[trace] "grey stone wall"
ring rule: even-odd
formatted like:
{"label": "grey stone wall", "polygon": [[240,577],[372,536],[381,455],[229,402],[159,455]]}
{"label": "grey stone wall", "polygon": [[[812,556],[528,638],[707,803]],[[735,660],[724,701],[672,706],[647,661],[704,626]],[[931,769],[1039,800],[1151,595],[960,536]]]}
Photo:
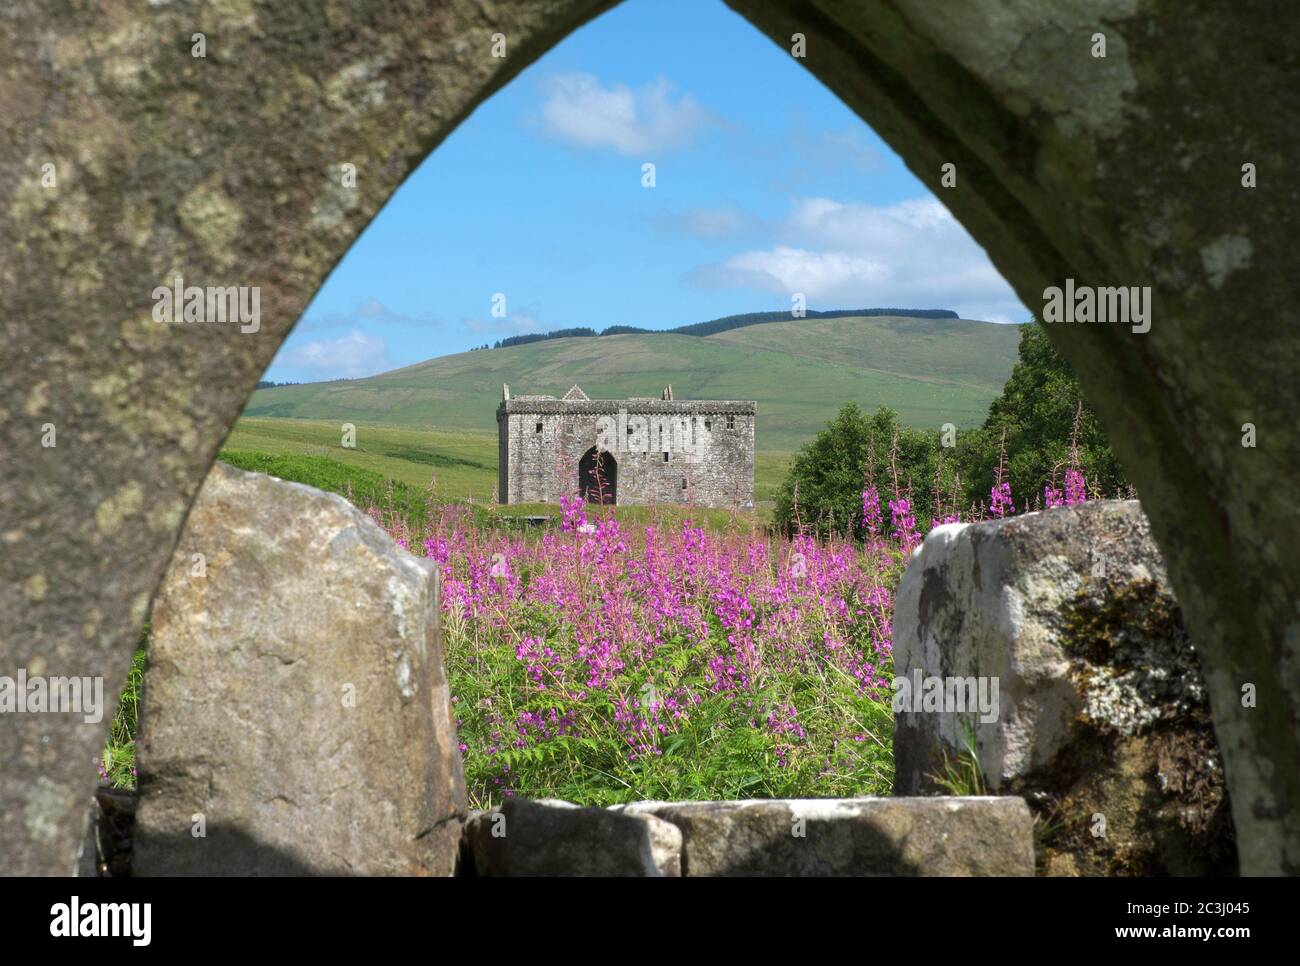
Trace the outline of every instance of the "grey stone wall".
{"label": "grey stone wall", "polygon": [[580,492],[580,459],[591,449],[603,450],[616,462],[615,503],[624,505],[681,504],[711,508],[754,508],[754,432],[757,404],[752,401],[689,401],[654,399],[596,400],[540,396],[505,398],[497,410],[500,449],[499,498],[503,503],[553,502]]}

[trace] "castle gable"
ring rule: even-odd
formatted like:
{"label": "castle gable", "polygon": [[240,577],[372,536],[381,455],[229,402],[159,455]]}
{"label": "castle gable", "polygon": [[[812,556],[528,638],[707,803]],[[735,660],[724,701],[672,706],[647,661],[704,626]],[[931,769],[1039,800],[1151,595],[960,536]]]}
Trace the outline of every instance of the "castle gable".
{"label": "castle gable", "polygon": [[576,383],[571,387],[562,398],[565,402],[582,401],[590,401],[587,395]]}

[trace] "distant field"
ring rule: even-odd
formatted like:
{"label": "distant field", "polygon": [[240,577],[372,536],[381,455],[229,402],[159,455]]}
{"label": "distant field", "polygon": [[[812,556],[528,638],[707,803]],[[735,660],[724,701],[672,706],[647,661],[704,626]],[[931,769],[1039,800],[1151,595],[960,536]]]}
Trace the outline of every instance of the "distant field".
{"label": "distant field", "polygon": [[[497,480],[497,436],[477,432],[425,430],[356,422],[356,447],[343,448],[341,422],[291,419],[242,418],[224,444],[222,453],[239,455],[228,462],[339,492],[348,481],[358,496],[370,493],[376,480],[392,480],[417,492],[416,503],[424,499],[431,481],[436,478],[436,500],[444,501],[472,499],[481,504],[495,503]],[[756,455],[756,493],[761,518],[765,519],[792,458],[790,453],[761,452]],[[546,507],[523,505],[505,511],[514,514],[546,512]],[[646,515],[631,507],[619,515],[635,522]],[[364,475],[348,476],[337,469],[341,466],[376,475],[375,480]],[[299,457],[293,462],[255,461],[257,455],[269,458]]]}
{"label": "distant field", "polygon": [[751,326],[704,337],[661,333],[558,339],[505,348],[448,355],[366,379],[270,388],[253,393],[244,415],[364,423],[440,433],[449,441],[459,432],[495,439],[495,414],[504,382],[517,394],[563,394],[575,381],[593,398],[655,397],[670,383],[678,399],[752,399],[758,401],[757,446],[761,452],[794,452],[830,421],[843,404],[852,400],[870,411],[882,405],[897,409],[905,425],[937,427],[949,421],[960,427],[979,425],[1012,370],[1020,327],[957,319],[851,318],[797,320]]}
{"label": "distant field", "polygon": [[324,457],[349,466],[358,467],[424,491],[436,476],[438,498],[461,499],[472,496],[478,502],[494,501],[497,479],[497,438],[481,433],[446,431],[424,431],[403,427],[385,426],[353,421],[356,428],[356,448],[343,448],[341,422],[288,419],[243,419],[239,420],[223,446],[223,450],[274,455],[289,454]]}

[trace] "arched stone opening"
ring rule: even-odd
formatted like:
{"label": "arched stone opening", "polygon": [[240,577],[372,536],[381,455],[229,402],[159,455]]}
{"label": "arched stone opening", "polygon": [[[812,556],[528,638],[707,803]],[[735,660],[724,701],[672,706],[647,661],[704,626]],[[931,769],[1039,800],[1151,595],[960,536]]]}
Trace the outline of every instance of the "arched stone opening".
{"label": "arched stone opening", "polygon": [[615,505],[617,501],[617,462],[612,454],[593,446],[581,457],[578,467],[578,492],[586,502],[601,505]]}
{"label": "arched stone opening", "polygon": [[[0,263],[0,308],[8,342],[0,398],[5,553],[0,556],[0,664],[104,677],[108,694],[122,684],[136,636],[195,494],[246,397],[325,276],[410,170],[484,99],[577,26],[613,4],[601,0],[520,0],[499,14],[476,3],[323,5],[257,1],[207,16],[205,57],[194,56],[192,12],[179,5],[53,11],[39,0],[17,0],[0,23],[0,238],[11,240]],[[1290,484],[1300,460],[1296,282],[1289,255],[1300,192],[1288,168],[1300,154],[1300,125],[1291,92],[1300,36],[1285,0],[1251,15],[1209,0],[1180,4],[1102,0],[1088,7],[1056,0],[1010,10],[999,0],[871,0],[849,7],[831,0],[731,0],[785,51],[802,34],[805,65],[886,138],[982,244],[1028,305],[1051,284],[1150,286],[1155,318],[1144,335],[1113,325],[1054,325],[1048,333],[1077,371],[1142,497],[1206,670],[1246,873],[1300,871],[1300,613],[1300,524]],[[0,728],[0,850],[10,874],[72,870],[93,775],[88,767],[107,725],[22,716]],[[258,327],[165,325],[151,319],[151,291],[180,275],[193,284],[258,286],[263,316]],[[57,428],[57,447],[41,446],[46,425]],[[492,55],[495,34],[506,38],[506,57]]]}

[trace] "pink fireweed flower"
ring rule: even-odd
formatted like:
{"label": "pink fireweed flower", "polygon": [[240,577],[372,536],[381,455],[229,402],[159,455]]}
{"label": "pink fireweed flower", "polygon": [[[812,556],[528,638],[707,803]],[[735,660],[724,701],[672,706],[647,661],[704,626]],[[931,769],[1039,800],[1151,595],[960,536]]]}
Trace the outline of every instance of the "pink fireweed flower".
{"label": "pink fireweed flower", "polygon": [[784,704],[769,712],[766,723],[771,733],[778,735],[791,735],[798,739],[806,739],[806,731],[797,719],[797,711],[793,704]]}
{"label": "pink fireweed flower", "polygon": [[628,549],[622,537],[619,525],[614,517],[610,516],[603,520],[589,532],[580,549],[581,560],[585,563],[603,564],[613,555],[624,553]]}
{"label": "pink fireweed flower", "polygon": [[873,544],[879,541],[882,524],[882,511],[878,492],[875,487],[869,487],[862,492],[862,525],[867,529],[870,540]]}
{"label": "pink fireweed flower", "polygon": [[916,529],[916,522],[911,510],[909,501],[905,498],[889,501],[894,535],[904,552],[909,554],[919,544],[919,536]]}
{"label": "pink fireweed flower", "polygon": [[429,537],[424,542],[425,556],[432,559],[439,564],[447,564],[450,558],[451,550],[449,541],[444,537]]}
{"label": "pink fireweed flower", "polygon": [[562,496],[559,500],[563,515],[561,526],[562,532],[571,532],[578,531],[580,527],[589,526],[585,510],[585,502],[579,497],[575,496],[571,498]]}
{"label": "pink fireweed flower", "polygon": [[1010,483],[1005,481],[996,485],[991,489],[989,511],[992,516],[1002,518],[1015,512]]}
{"label": "pink fireweed flower", "polygon": [[1075,469],[1066,470],[1065,479],[1065,504],[1071,506],[1081,504],[1087,501],[1086,480],[1083,473]]}
{"label": "pink fireweed flower", "polygon": [[562,672],[558,670],[562,665],[553,649],[547,645],[541,637],[525,637],[516,648],[516,658],[525,664],[527,676],[536,684],[537,690],[545,690],[546,678],[562,679]]}

